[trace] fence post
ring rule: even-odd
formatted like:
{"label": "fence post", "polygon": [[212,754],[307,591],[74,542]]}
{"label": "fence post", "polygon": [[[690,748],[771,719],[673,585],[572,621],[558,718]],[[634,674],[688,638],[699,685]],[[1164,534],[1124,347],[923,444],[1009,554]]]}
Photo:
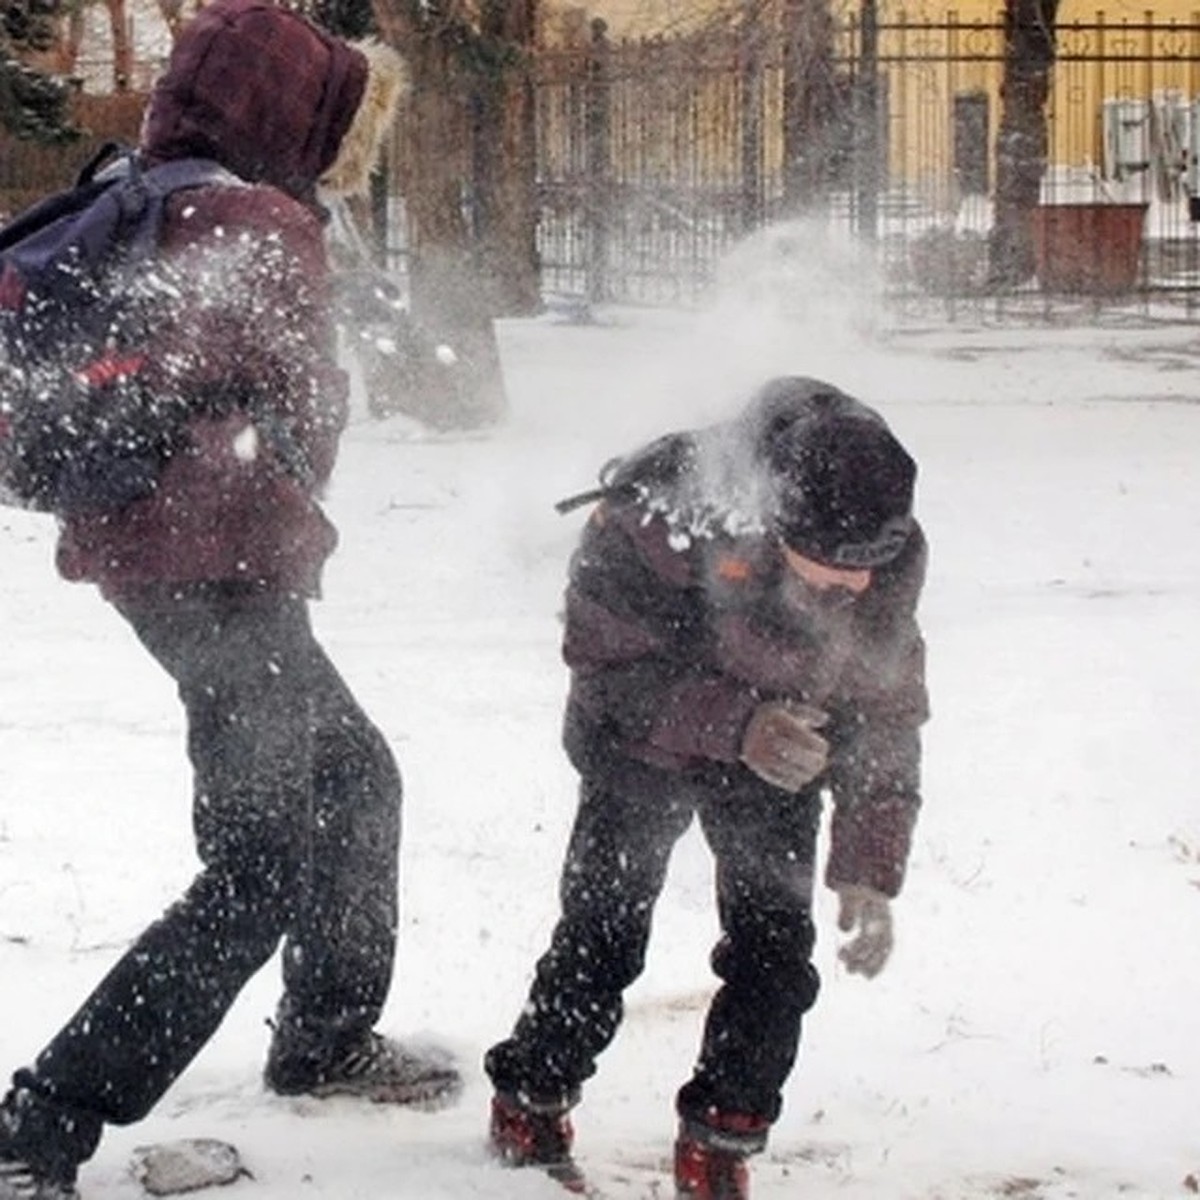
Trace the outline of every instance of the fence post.
{"label": "fence post", "polygon": [[854,177],[855,183],[855,231],[860,238],[874,243],[878,235],[878,206],[880,181],[879,74],[879,38],[877,0],[861,0],[859,69],[856,89]]}
{"label": "fence post", "polygon": [[762,34],[758,4],[753,0],[748,0],[744,7],[741,29],[742,84],[740,121],[741,131],[741,158],[740,221],[743,234],[757,228],[763,223],[762,157],[763,136],[762,121],[763,97]]}
{"label": "fence post", "polygon": [[610,130],[611,100],[610,47],[607,37],[607,24],[597,17],[591,23],[591,41],[587,61],[585,103],[585,191],[586,297],[589,304],[601,303],[609,298],[610,290],[608,277],[610,228],[611,180]]}

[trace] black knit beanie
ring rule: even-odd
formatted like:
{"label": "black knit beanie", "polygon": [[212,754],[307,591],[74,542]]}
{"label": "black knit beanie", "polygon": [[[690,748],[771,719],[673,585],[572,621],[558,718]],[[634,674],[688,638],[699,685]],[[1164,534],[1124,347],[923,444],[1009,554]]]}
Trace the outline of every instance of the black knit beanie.
{"label": "black knit beanie", "polygon": [[831,388],[828,393],[829,403],[822,405],[823,396],[814,397],[816,404],[804,403],[791,420],[775,418],[762,426],[759,453],[774,477],[777,495],[776,527],[783,541],[797,552],[828,565],[853,569],[877,567],[898,556],[913,528],[912,505],[917,465],[874,412]]}

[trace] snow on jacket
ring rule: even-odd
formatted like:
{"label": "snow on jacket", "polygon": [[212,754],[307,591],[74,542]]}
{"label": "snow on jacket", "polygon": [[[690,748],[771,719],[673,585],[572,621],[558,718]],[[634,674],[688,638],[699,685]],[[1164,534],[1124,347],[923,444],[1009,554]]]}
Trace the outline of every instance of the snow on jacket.
{"label": "snow on jacket", "polygon": [[[624,754],[667,770],[713,775],[738,769],[742,738],[752,712],[761,701],[784,698],[812,703],[830,713],[831,764],[825,781],[835,804],[826,882],[866,884],[890,896],[900,892],[920,797],[920,726],[928,716],[923,642],[915,614],[927,559],[924,536],[916,525],[899,557],[873,571],[871,588],[848,604],[788,604],[785,593],[792,583],[778,544],[755,515],[709,506],[705,521],[681,520],[676,499],[695,485],[694,471],[684,477],[603,500],[594,511],[573,557],[566,597],[563,653],[572,675],[563,737],[570,757],[580,771],[602,769],[605,757]],[[660,460],[687,458],[666,438],[654,449]]]}
{"label": "snow on jacket", "polygon": [[244,180],[246,186],[204,186],[174,194],[168,202],[160,252],[154,265],[162,306],[141,378],[148,387],[183,397],[191,413],[184,445],[165,465],[156,493],[119,511],[64,519],[58,554],[59,570],[68,579],[95,581],[111,596],[148,584],[243,580],[313,595],[337,534],[316,501],[330,475],[347,413],[348,380],[336,364],[330,312],[330,280],[320,213],[313,200],[318,181],[334,164],[369,90],[369,55],[264,0],[215,0],[187,25],[149,102],[140,150],[150,163],[192,156],[212,158]]}

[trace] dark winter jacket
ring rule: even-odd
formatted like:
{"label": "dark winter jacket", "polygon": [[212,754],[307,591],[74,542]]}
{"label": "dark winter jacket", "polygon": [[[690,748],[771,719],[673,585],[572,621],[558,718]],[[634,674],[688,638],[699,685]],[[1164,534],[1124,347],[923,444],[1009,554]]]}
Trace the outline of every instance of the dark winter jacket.
{"label": "dark winter jacket", "polygon": [[[161,320],[153,332],[143,384],[187,400],[192,413],[182,447],[166,465],[156,493],[117,512],[65,519],[57,560],[65,578],[96,581],[112,596],[149,583],[241,580],[312,594],[337,536],[315,500],[330,473],[347,410],[347,379],[335,364],[335,343],[329,317],[329,276],[320,217],[312,202],[316,181],[334,160],[364,92],[368,64],[363,54],[263,0],[216,0],[188,24],[149,103],[141,149],[149,162],[192,156],[213,158],[246,181],[246,186],[204,187],[177,193],[169,202],[157,269],[163,273]],[[291,81],[286,92],[263,90],[280,76]],[[266,57],[280,61],[283,70],[263,70]]]}
{"label": "dark winter jacket", "polygon": [[924,646],[915,615],[926,563],[925,539],[916,524],[898,558],[874,570],[870,588],[854,600],[788,602],[787,593],[796,588],[750,478],[731,490],[720,483],[721,468],[696,445],[717,442],[723,464],[743,462],[745,427],[729,427],[661,440],[624,474],[643,483],[614,487],[594,511],[573,559],[567,593],[564,656],[573,673],[564,730],[568,753],[580,771],[600,769],[608,755],[626,755],[663,768],[706,776],[748,769],[738,763],[742,738],[752,712],[764,699],[804,700],[828,711],[832,757],[825,781],[835,802],[827,883],[864,883],[890,896],[900,891],[919,799],[919,728],[929,714],[923,669]]}

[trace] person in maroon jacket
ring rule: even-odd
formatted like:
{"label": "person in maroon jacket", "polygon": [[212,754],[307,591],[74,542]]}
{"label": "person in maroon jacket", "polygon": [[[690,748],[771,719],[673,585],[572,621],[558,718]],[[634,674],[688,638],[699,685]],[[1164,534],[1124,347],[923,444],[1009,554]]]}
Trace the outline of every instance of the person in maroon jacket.
{"label": "person in maroon jacket", "polygon": [[190,413],[151,495],[117,510],[64,518],[57,561],[66,579],[95,582],[179,687],[194,778],[194,831],[202,868],[183,896],[140,936],[30,1067],[17,1071],[0,1108],[0,1200],[62,1200],[74,1196],[78,1166],[93,1154],[105,1124],[141,1119],[211,1037],[246,981],[283,945],[283,989],[265,1069],[265,1084],[279,1094],[348,1092],[401,1102],[423,1101],[457,1082],[452,1063],[424,1061],[374,1031],[391,982],[396,936],[401,780],[390,750],[314,638],[307,609],[336,536],[319,503],[347,416],[347,379],[336,365],[319,187],[348,192],[364,185],[405,83],[402,60],[381,45],[351,46],[267,0],[213,0],[183,31],[149,102],[139,151],[147,162],[208,157],[238,177],[227,186],[204,185],[171,196],[150,285],[160,303],[137,383]]}
{"label": "person in maroon jacket", "polygon": [[599,500],[571,562],[563,645],[571,675],[564,744],[581,777],[580,801],[560,883],[561,915],[512,1035],[489,1050],[484,1065],[494,1085],[490,1133],[493,1150],[509,1165],[541,1165],[573,1191],[586,1187],[572,1156],[570,1110],[622,1020],[622,993],[642,971],[654,907],[676,842],[696,816],[715,857],[720,936],[711,964],[721,983],[709,1008],[698,1065],[676,1098],[681,1123],[675,1149],[676,1195],[694,1200],[738,1200],[750,1194],[746,1156],[763,1149],[797,1052],[803,1015],[817,999],[812,892],[822,793],[829,791],[835,805],[825,881],[840,897],[839,927],[853,935],[839,953],[848,970],[872,977],[884,967],[892,945],[890,901],[900,891],[919,799],[919,727],[927,716],[922,639],[915,614],[926,562],[925,540],[912,512],[915,464],[877,413],[826,383],[787,376],[764,385],[736,420],[666,437],[605,470],[600,489],[577,500]]}

